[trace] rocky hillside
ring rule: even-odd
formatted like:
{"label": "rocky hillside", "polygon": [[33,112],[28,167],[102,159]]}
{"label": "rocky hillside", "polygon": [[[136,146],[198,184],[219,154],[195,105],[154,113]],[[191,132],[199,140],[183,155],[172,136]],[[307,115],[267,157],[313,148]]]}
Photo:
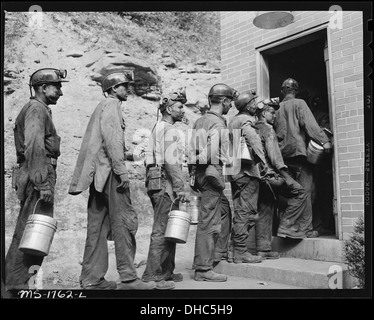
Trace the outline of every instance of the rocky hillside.
{"label": "rocky hillside", "polygon": [[[37,19],[28,13],[7,13],[5,17],[4,84],[5,99],[4,106],[5,196],[5,219],[7,236],[11,236],[19,208],[15,193],[11,188],[11,170],[16,164],[13,134],[14,121],[21,108],[28,100],[30,95],[28,86],[29,76],[36,70],[44,67],[67,68],[67,77],[70,82],[62,84],[63,95],[55,106],[52,106],[53,117],[58,133],[61,137],[61,154],[57,169],[58,181],[56,186],[55,215],[59,222],[58,232],[85,231],[86,219],[87,192],[77,196],[70,196],[67,192],[86,126],[95,107],[103,96],[100,86],[93,79],[93,64],[105,55],[113,53],[122,53],[150,64],[159,78],[159,90],[164,93],[181,86],[186,86],[188,100],[186,113],[190,121],[189,127],[200,116],[201,103],[212,85],[220,81],[219,58],[219,23],[218,14],[213,12],[179,13],[166,12],[157,14],[141,13],[64,13],[50,12]],[[132,151],[139,141],[139,132],[152,127],[156,120],[157,100],[134,94],[123,105],[123,112],[127,127],[127,145]],[[141,164],[127,162],[132,182],[131,187],[134,204],[139,213],[140,223],[151,224],[153,214],[149,200],[145,193],[144,184],[144,169]],[[178,124],[183,130],[187,130],[188,126],[184,124]]]}

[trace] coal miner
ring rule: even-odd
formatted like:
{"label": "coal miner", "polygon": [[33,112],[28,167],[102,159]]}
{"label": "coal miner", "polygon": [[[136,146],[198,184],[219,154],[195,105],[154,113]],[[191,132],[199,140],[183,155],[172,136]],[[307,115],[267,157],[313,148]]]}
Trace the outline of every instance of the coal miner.
{"label": "coal miner", "polygon": [[[138,228],[138,217],[131,202],[129,184],[129,178],[125,163],[125,143],[124,137],[125,125],[121,110],[121,103],[127,100],[129,85],[133,80],[130,72],[124,70],[108,72],[102,82],[102,90],[108,95],[97,106],[90,119],[84,137],[69,190],[69,194],[76,195],[89,188],[87,234],[80,279],[81,289],[92,290],[131,289],[135,290],[152,289],[156,286],[154,282],[145,283],[138,278],[134,263],[136,244],[135,236]],[[115,281],[107,281],[104,277],[108,269],[108,250],[107,239],[114,240],[117,270],[119,274],[120,283],[117,285]]]}
{"label": "coal miner", "polygon": [[195,183],[194,188],[200,190],[201,194],[200,211],[198,220],[195,247],[194,261],[195,273],[194,279],[197,281],[203,281],[222,282],[227,281],[227,276],[213,272],[213,264],[217,254],[221,252],[227,252],[227,249],[231,225],[231,212],[229,207],[229,203],[223,192],[225,185],[223,174],[223,164],[229,162],[227,155],[229,147],[229,136],[227,130],[226,119],[221,116],[227,114],[231,107],[231,103],[233,99],[233,89],[224,84],[216,84],[210,90],[208,96],[210,108],[203,116],[196,120],[193,126],[193,130],[189,150],[189,163],[190,167],[194,166],[195,174]]}
{"label": "coal miner", "polygon": [[319,237],[318,231],[313,230],[312,219],[312,214],[311,191],[313,183],[313,164],[309,163],[306,157],[307,143],[311,139],[320,144],[326,153],[331,153],[332,149],[332,145],[329,139],[317,123],[311,111],[304,100],[296,98],[298,90],[298,84],[296,80],[289,78],[282,83],[281,91],[284,98],[280,104],[280,108],[276,112],[276,118],[274,126],[277,135],[282,156],[290,174],[307,192],[307,203],[303,215],[298,219],[298,223],[295,226],[295,219],[284,220],[279,226],[278,232],[282,231],[284,233],[290,232],[292,226],[292,233],[301,234],[306,234],[307,237]]}
{"label": "coal miner", "polygon": [[[254,227],[258,218],[257,205],[259,194],[260,173],[257,164],[259,162],[263,163],[264,172],[267,173],[267,165],[260,138],[254,126],[256,120],[255,113],[257,107],[256,102],[257,97],[254,92],[250,91],[240,94],[235,101],[235,106],[239,112],[230,119],[228,126],[233,138],[234,138],[237,131],[243,137],[252,161],[245,161],[239,158],[235,162],[234,167],[238,167],[235,173],[229,176],[233,200],[234,212],[232,234],[233,258],[234,263],[258,263],[263,260],[261,256],[252,255],[247,248],[247,240],[249,235],[249,231]],[[239,144],[233,141],[234,152],[236,155]]]}
{"label": "coal miner", "polygon": [[54,192],[56,181],[56,172],[57,160],[60,155],[60,138],[57,134],[52,118],[51,105],[56,105],[59,98],[63,95],[61,89],[63,80],[66,76],[66,70],[59,70],[52,68],[46,68],[35,71],[30,77],[29,86],[34,89],[35,95],[31,96],[30,100],[21,110],[15,121],[14,135],[17,160],[19,166],[18,173],[14,176],[15,188],[21,206],[12,241],[6,256],[6,286],[8,290],[15,289],[29,289],[29,280],[34,274],[34,270],[42,265],[43,257],[21,252],[18,248],[24,231],[27,220],[32,213],[53,217],[54,201]]}
{"label": "coal miner", "polygon": [[161,121],[156,124],[152,132],[146,151],[146,158],[145,160],[147,177],[146,182],[147,192],[150,198],[154,212],[153,224],[146,267],[142,277],[143,282],[156,281],[156,289],[175,289],[175,283],[183,280],[182,274],[173,272],[175,268],[176,243],[165,239],[165,234],[170,210],[179,210],[179,203],[188,201],[188,193],[185,192],[184,178],[182,172],[182,166],[185,149],[185,142],[178,129],[173,125],[183,120],[184,116],[184,104],[187,102],[185,93],[185,89],[181,88],[162,99],[159,108],[162,115]]}
{"label": "coal miner", "polygon": [[[255,227],[257,253],[267,259],[274,259],[279,258],[279,253],[271,251],[272,230],[275,205],[281,203],[277,201],[280,195],[285,199],[285,204],[280,215],[280,223],[281,227],[277,234],[279,236],[300,239],[305,238],[307,234],[297,231],[298,220],[301,219],[306,207],[307,194],[302,186],[294,180],[288,172],[288,168],[284,163],[282,155],[278,144],[278,140],[275,132],[273,126],[275,119],[275,109],[279,109],[279,105],[263,104],[263,107],[257,110],[258,120],[256,123],[263,146],[265,155],[269,168],[273,171],[272,175],[263,178],[260,186],[260,190],[258,206],[259,218]],[[282,228],[288,221],[294,221],[294,224],[289,224],[287,229]]]}

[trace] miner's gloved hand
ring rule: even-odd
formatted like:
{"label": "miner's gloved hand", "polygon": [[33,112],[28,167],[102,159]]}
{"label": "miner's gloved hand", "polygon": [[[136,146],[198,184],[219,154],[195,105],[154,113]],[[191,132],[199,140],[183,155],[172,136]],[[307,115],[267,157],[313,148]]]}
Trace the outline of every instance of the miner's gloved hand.
{"label": "miner's gloved hand", "polygon": [[325,142],[327,143],[323,144],[324,152],[330,154],[332,151],[332,146],[331,142]]}
{"label": "miner's gloved hand", "polygon": [[181,192],[177,193],[177,199],[179,199],[182,203],[185,202],[190,202],[188,197],[188,193],[186,192]]}
{"label": "miner's gloved hand", "polygon": [[116,189],[118,191],[116,192],[123,193],[129,188],[129,184],[130,182],[127,176],[128,175],[120,175],[121,182],[117,187]]}
{"label": "miner's gloved hand", "polygon": [[52,202],[52,191],[50,190],[44,190],[40,191],[40,199],[44,201],[49,203]]}

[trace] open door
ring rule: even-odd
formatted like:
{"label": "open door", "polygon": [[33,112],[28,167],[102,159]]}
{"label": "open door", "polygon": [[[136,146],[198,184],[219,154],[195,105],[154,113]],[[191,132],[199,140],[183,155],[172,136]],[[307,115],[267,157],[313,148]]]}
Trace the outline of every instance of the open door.
{"label": "open door", "polygon": [[[333,118],[331,104],[332,99],[331,92],[328,45],[326,27],[320,30],[288,41],[284,40],[278,44],[274,43],[269,47],[257,51],[258,91],[260,99],[271,97],[278,97],[282,100],[281,91],[281,85],[284,80],[290,77],[298,81],[299,85],[298,98],[305,100],[312,111],[319,125],[333,132],[332,122]],[[315,166],[314,178],[315,186],[312,196],[313,210],[313,227],[320,231],[321,236],[332,238],[338,237],[338,225],[336,195],[334,158],[329,157],[322,166]]]}
{"label": "open door", "polygon": [[[330,124],[330,128],[333,128],[333,119],[334,119],[332,103],[333,98],[332,95],[330,71],[330,57],[329,53],[328,40],[326,36],[325,40],[324,51],[324,59],[326,68],[327,82],[328,105]],[[332,201],[334,222],[335,222],[335,234],[336,238],[339,238],[339,234],[340,228],[338,216],[337,193],[337,184],[333,182],[333,197]],[[332,174],[334,178],[334,181],[336,181],[336,169],[334,164],[336,159],[335,160],[336,155],[333,152],[331,162]],[[332,134],[335,130],[331,130]],[[330,135],[330,139],[333,140],[332,138]]]}

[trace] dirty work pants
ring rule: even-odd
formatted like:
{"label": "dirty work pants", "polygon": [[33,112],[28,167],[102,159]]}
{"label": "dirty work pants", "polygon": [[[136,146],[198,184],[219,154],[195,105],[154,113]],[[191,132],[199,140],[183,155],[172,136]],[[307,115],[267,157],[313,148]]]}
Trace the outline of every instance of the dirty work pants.
{"label": "dirty work pants", "polygon": [[228,200],[224,193],[222,193],[221,200],[221,231],[215,247],[214,254],[214,261],[219,261],[223,258],[227,258],[229,246],[229,242],[231,234],[232,222],[232,214],[229,201]]}
{"label": "dirty work pants", "polygon": [[284,198],[285,206],[282,212],[280,219],[279,227],[291,234],[298,231],[299,227],[298,228],[299,220],[301,219],[306,207],[307,201],[307,195],[303,187],[298,182],[294,181],[293,185],[270,189],[268,185],[264,182],[260,183],[260,189],[258,207],[259,218],[255,225],[256,251],[271,251],[272,229],[273,219],[276,200],[274,196],[278,198],[280,196]]}
{"label": "dirty work pants", "polygon": [[168,241],[164,239],[170,210],[178,210],[178,206],[176,203],[172,203],[170,196],[163,190],[160,191],[152,194],[149,194],[152,204],[154,212],[154,218],[146,267],[142,277],[142,281],[159,281],[172,275],[175,268],[175,263],[176,243],[174,242]]}
{"label": "dirty work pants", "polygon": [[5,265],[5,275],[6,279],[5,283],[8,290],[15,289],[31,289],[35,288],[35,278],[34,273],[37,273],[41,266],[44,257],[37,256],[24,253],[18,249],[25,227],[28,217],[33,213],[36,203],[37,204],[35,214],[46,215],[53,218],[53,203],[47,203],[41,200],[37,203],[37,200],[40,198],[40,192],[34,189],[34,184],[29,180],[26,190],[26,197],[25,201],[21,202],[21,206],[12,240],[6,256]]}
{"label": "dirty work pants", "polygon": [[[222,240],[219,244],[218,242],[221,232],[221,213],[222,203],[223,191],[206,179],[205,172],[204,170],[197,170],[196,175],[196,180],[201,190],[200,214],[198,220],[195,244],[194,265],[196,271],[207,271],[213,269],[214,253],[224,251],[224,248],[216,248],[217,245],[222,246],[226,246],[226,252],[229,236],[229,234],[226,236],[227,240],[222,239]],[[229,231],[229,226],[225,226]],[[227,214],[226,221],[229,218]]]}
{"label": "dirty work pants", "polygon": [[88,216],[87,235],[80,279],[83,288],[87,286],[101,284],[108,269],[108,249],[107,240],[111,233],[114,243],[117,269],[121,281],[129,281],[134,280],[138,277],[134,265],[134,261],[136,250],[136,242],[135,237],[138,227],[138,220],[137,215],[132,205],[130,197],[130,190],[126,189],[125,193],[120,193],[116,191],[116,187],[120,184],[120,177],[111,172],[102,192],[96,191],[93,182],[90,187],[90,193],[88,203]]}
{"label": "dirty work pants", "polygon": [[249,235],[249,230],[255,225],[257,218],[258,220],[257,206],[259,194],[259,179],[248,176],[244,176],[231,182],[234,211],[233,224],[233,247],[235,252],[242,255],[248,251],[246,243]]}
{"label": "dirty work pants", "polygon": [[299,231],[304,232],[307,234],[313,231],[312,218],[312,205],[311,196],[313,184],[313,165],[307,162],[306,157],[300,156],[301,157],[285,158],[284,161],[288,168],[288,171],[291,175],[293,179],[297,182],[303,187],[305,191],[307,196],[306,201],[305,208],[302,215],[297,219],[297,224],[299,228]]}

